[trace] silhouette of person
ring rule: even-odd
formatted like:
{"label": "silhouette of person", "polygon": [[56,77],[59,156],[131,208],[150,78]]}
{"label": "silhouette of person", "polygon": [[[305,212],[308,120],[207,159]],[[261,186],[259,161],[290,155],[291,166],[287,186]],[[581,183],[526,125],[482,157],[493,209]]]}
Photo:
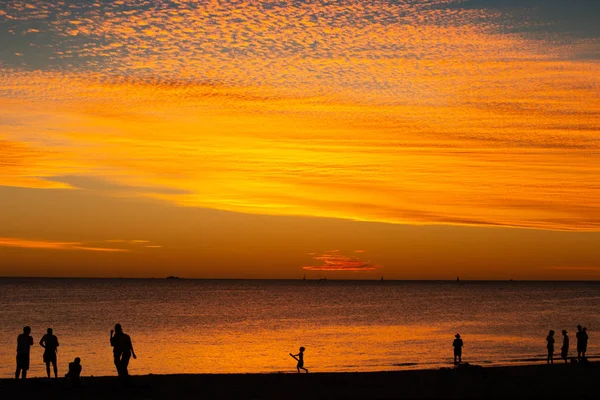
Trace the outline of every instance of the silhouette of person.
{"label": "silhouette of person", "polygon": [[298,361],[297,366],[297,370],[299,374],[301,369],[308,373],[308,369],[304,368],[304,353],[305,349],[304,347],[300,347],[299,349],[299,353],[295,355],[291,353],[289,355]]}
{"label": "silhouette of person", "polygon": [[582,330],[583,334],[582,353],[582,359],[585,361],[587,361],[586,355],[588,342],[589,337],[587,333],[587,328],[585,327],[584,326]]}
{"label": "silhouette of person", "polygon": [[48,378],[50,378],[50,362],[53,366],[54,374],[55,378],[57,378],[57,354],[59,343],[57,337],[53,333],[52,327],[47,329],[47,334],[43,336],[39,343],[44,349],[43,360],[46,365],[46,370]]}
{"label": "silhouette of person", "polygon": [[80,384],[80,377],[82,369],[80,357],[76,357],[73,362],[69,363],[69,367],[68,372],[65,376],[65,377],[70,379],[74,387],[75,386],[79,386]]}
{"label": "silhouette of person", "polygon": [[120,324],[116,324],[115,329],[110,331],[110,343],[113,348],[114,362],[119,376],[125,379],[129,376],[128,371],[128,366],[131,356],[135,359],[137,358],[133,348],[130,336],[124,333]]}
{"label": "silhouette of person", "polygon": [[561,349],[561,357],[567,364],[568,356],[569,342],[569,338],[566,330],[562,330],[563,339],[563,343]]}
{"label": "silhouette of person", "polygon": [[548,353],[547,358],[547,364],[553,364],[554,345],[555,341],[554,336],[555,333],[554,330],[550,330],[546,339],[547,343],[547,349]]}
{"label": "silhouette of person", "polygon": [[19,379],[19,376],[21,373],[22,379],[26,379],[29,367],[30,361],[30,350],[33,343],[33,339],[30,335],[32,329],[28,326],[23,327],[23,333],[18,336],[17,341],[16,370],[15,375],[15,379]]}
{"label": "silhouette of person", "polygon": [[583,361],[581,360],[585,359],[585,355],[587,348],[587,341],[588,339],[586,331],[584,331],[581,325],[578,325],[577,328],[576,339],[577,337],[577,350],[578,354],[577,357],[578,361]]}
{"label": "silhouette of person", "polygon": [[454,355],[454,363],[455,365],[461,363],[462,363],[462,352],[463,342],[460,336],[461,335],[457,333],[455,336],[455,340],[453,341]]}

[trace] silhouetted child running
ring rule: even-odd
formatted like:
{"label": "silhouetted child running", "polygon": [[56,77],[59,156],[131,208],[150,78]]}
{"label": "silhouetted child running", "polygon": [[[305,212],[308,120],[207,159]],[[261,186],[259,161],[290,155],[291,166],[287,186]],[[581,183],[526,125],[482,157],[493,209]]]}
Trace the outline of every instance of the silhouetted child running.
{"label": "silhouetted child running", "polygon": [[457,333],[455,336],[455,340],[453,341],[454,353],[454,363],[455,365],[461,363],[462,363],[462,352],[463,342],[460,336],[461,335]]}
{"label": "silhouetted child running", "polygon": [[74,387],[75,386],[79,386],[80,384],[80,377],[82,369],[82,367],[80,361],[81,361],[79,357],[76,357],[73,362],[69,363],[69,368],[68,372],[65,376],[65,377],[70,379]]}
{"label": "silhouetted child running", "polygon": [[297,365],[297,369],[298,373],[300,373],[300,369],[303,369],[306,373],[310,372],[305,368],[304,367],[304,363],[303,354],[305,350],[304,346],[299,348],[299,353],[295,355],[291,353],[289,355],[298,361]]}
{"label": "silhouetted child running", "polygon": [[555,341],[554,336],[555,333],[554,330],[550,330],[548,335],[546,339],[547,343],[547,348],[548,352],[547,359],[547,364],[553,364],[554,345]]}

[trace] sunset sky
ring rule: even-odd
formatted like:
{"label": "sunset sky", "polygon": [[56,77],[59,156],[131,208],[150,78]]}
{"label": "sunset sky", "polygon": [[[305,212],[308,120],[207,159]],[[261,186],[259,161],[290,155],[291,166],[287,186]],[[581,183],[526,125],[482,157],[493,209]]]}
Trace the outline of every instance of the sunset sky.
{"label": "sunset sky", "polygon": [[569,279],[600,279],[600,2],[596,0],[346,0],[331,1],[75,0],[2,0],[0,10],[0,276],[79,276],[239,278],[298,278],[411,279]]}

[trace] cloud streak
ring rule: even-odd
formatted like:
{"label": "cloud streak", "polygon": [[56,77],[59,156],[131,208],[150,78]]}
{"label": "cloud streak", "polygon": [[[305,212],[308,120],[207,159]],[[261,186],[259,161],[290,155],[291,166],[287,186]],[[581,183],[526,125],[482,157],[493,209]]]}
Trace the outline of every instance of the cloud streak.
{"label": "cloud streak", "polygon": [[327,251],[320,255],[313,255],[313,259],[318,260],[324,264],[317,266],[302,266],[302,269],[309,271],[350,271],[354,272],[367,271],[373,271],[381,268],[381,266],[362,259],[356,256],[348,256],[343,254],[338,250],[330,250],[332,251]]}
{"label": "cloud streak", "polygon": [[98,247],[86,245],[85,243],[79,242],[66,242],[42,240],[26,239],[18,238],[0,237],[0,247],[7,247],[31,249],[50,250],[75,251],[81,251],[104,252],[110,253],[121,252],[128,252],[131,250],[119,248]]}

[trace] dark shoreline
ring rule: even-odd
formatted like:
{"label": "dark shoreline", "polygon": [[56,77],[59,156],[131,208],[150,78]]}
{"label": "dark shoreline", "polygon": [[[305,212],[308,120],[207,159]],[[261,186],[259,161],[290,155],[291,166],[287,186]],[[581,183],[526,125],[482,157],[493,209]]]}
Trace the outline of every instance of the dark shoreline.
{"label": "dark shoreline", "polygon": [[235,399],[321,399],[344,398],[367,399],[420,398],[512,398],[516,397],[539,398],[600,398],[600,363],[590,363],[586,365],[556,364],[551,366],[539,365],[482,368],[475,366],[452,369],[381,372],[285,374],[208,374],[131,376],[129,385],[125,388],[117,377],[83,377],[81,388],[72,388],[63,378],[57,381],[35,378],[23,382],[7,379],[0,379],[0,398],[5,399]]}

